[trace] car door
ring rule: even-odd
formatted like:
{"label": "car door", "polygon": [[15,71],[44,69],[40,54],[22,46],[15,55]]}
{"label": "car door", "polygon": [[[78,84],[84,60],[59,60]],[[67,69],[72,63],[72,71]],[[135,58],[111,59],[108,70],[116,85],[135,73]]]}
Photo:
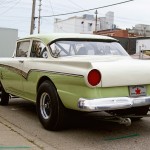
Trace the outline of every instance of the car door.
{"label": "car door", "polygon": [[40,69],[42,70],[41,66],[42,62],[43,62],[47,59],[49,55],[47,47],[42,41],[35,39],[36,40],[32,40],[32,43],[29,51],[29,56],[28,58],[24,60],[23,65],[24,70],[27,74],[26,73],[26,78],[23,79],[23,85],[24,97],[31,100],[35,100],[36,94],[36,89],[39,76]]}
{"label": "car door", "polygon": [[25,80],[26,72],[24,69],[24,62],[27,58],[30,46],[30,40],[22,40],[17,42],[16,51],[13,57],[11,62],[10,62],[9,66],[11,66],[11,73],[10,71],[8,75],[7,73],[7,77],[9,80],[9,87],[8,85],[9,91],[14,94],[22,97],[24,95],[23,84],[23,80]]}

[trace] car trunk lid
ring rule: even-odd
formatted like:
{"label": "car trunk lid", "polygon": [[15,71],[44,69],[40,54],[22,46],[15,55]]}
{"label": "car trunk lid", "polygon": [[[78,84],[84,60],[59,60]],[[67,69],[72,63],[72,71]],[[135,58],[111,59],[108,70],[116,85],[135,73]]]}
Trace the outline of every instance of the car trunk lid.
{"label": "car trunk lid", "polygon": [[94,62],[92,63],[93,67],[99,69],[102,75],[102,77],[101,86],[104,87],[123,86],[134,85],[141,85],[150,84],[150,65],[149,61],[143,60],[125,59],[121,60],[120,58],[119,60],[104,62]]}

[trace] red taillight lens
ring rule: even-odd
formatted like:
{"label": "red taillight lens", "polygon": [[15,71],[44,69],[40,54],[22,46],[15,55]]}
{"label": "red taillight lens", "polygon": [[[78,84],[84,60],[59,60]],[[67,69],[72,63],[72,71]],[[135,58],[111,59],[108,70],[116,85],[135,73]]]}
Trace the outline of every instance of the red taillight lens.
{"label": "red taillight lens", "polygon": [[96,69],[91,70],[88,74],[88,81],[90,85],[95,86],[99,84],[101,80],[101,73]]}

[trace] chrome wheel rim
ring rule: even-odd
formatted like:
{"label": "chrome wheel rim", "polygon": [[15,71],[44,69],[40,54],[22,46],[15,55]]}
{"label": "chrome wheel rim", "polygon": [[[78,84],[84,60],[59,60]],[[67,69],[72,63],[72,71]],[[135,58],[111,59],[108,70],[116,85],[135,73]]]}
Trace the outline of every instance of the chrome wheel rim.
{"label": "chrome wheel rim", "polygon": [[49,119],[49,118],[51,114],[51,101],[50,97],[48,93],[44,92],[41,96],[40,101],[40,108],[41,114],[44,119]]}

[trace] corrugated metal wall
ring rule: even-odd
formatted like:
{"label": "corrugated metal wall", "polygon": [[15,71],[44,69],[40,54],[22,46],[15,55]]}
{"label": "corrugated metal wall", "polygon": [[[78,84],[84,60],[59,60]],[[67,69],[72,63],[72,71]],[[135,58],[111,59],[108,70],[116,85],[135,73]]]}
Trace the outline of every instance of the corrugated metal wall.
{"label": "corrugated metal wall", "polygon": [[114,37],[120,41],[120,43],[124,48],[130,55],[135,53],[136,51],[136,39],[134,38],[128,38]]}
{"label": "corrugated metal wall", "polygon": [[17,29],[1,28],[0,29],[0,57],[11,57],[13,54],[15,47],[16,41],[18,38],[18,31]]}
{"label": "corrugated metal wall", "polygon": [[128,38],[114,37],[120,41],[120,43],[129,54],[131,55],[136,53],[136,40],[143,39],[150,39],[150,37],[142,37]]}

